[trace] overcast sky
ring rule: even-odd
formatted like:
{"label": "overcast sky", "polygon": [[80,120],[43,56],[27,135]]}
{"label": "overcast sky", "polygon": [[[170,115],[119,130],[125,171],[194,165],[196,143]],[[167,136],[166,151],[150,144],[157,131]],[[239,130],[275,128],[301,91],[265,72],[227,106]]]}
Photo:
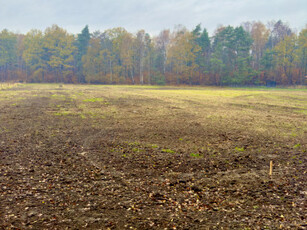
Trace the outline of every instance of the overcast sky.
{"label": "overcast sky", "polygon": [[194,28],[197,24],[201,23],[203,27],[207,28],[211,36],[218,25],[229,25],[236,26],[245,21],[260,20],[265,23],[270,20],[280,20],[289,23],[290,27],[299,30],[305,27],[307,20],[307,0],[0,0],[0,30],[6,28],[14,32],[25,33],[34,28],[44,30],[53,24],[57,24],[71,33],[79,33],[85,25],[89,25],[91,33],[96,30],[104,31],[106,29],[117,27],[123,27],[130,32],[136,32],[140,29],[144,29],[152,35],[157,35],[162,29],[173,29],[175,25],[181,24],[190,29]]}

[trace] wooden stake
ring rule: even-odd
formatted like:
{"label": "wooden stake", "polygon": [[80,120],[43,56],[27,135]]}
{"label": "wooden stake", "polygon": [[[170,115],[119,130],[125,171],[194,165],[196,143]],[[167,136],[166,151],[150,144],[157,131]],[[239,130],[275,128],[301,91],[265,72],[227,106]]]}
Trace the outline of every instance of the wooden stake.
{"label": "wooden stake", "polygon": [[270,168],[269,175],[272,176],[273,166],[273,161],[270,161]]}

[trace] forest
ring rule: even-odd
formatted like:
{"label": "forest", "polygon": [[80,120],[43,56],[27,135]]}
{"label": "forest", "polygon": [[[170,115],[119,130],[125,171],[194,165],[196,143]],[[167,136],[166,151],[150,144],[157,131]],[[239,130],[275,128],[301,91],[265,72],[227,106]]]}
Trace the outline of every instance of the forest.
{"label": "forest", "polygon": [[307,26],[299,32],[292,29],[285,23],[280,20],[266,23],[260,22],[246,22],[237,27],[230,26],[219,26],[211,37],[208,31],[199,24],[191,31],[180,25],[171,30],[163,30],[156,37],[141,29],[136,33],[132,33],[123,28],[116,28],[90,33],[88,25],[77,35],[71,34],[57,25],[53,25],[44,31],[34,29],[25,34],[14,33],[4,28],[0,34],[0,82],[39,82],[109,84],[144,84],[167,85],[201,85],[224,86],[274,86],[279,85],[286,86],[307,84]]}

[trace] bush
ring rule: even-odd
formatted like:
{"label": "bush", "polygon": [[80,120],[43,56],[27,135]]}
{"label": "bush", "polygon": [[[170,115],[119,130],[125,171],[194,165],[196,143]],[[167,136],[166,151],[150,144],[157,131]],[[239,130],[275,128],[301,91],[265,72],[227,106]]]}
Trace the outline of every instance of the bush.
{"label": "bush", "polygon": [[165,76],[160,73],[157,73],[153,75],[152,79],[152,83],[158,85],[165,85],[165,83],[166,85]]}

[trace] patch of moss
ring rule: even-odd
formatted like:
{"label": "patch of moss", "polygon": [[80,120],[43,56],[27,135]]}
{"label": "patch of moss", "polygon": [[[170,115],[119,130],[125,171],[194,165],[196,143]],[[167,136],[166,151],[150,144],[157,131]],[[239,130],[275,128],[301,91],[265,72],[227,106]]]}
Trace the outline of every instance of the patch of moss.
{"label": "patch of moss", "polygon": [[244,147],[240,148],[241,147],[235,147],[235,150],[239,152],[241,152],[245,151]]}
{"label": "patch of moss", "polygon": [[203,156],[201,154],[197,153],[190,153],[191,158],[192,157],[199,158],[203,158]]}
{"label": "patch of moss", "polygon": [[293,149],[298,148],[302,145],[299,144],[297,144],[292,147],[295,148]]}
{"label": "patch of moss", "polygon": [[85,102],[100,102],[104,100],[101,98],[89,98],[82,101]]}
{"label": "patch of moss", "polygon": [[167,153],[174,153],[176,152],[170,149],[162,149],[162,152]]}
{"label": "patch of moss", "polygon": [[73,114],[69,111],[61,111],[59,112],[54,113],[54,115],[59,116],[65,116]]}

